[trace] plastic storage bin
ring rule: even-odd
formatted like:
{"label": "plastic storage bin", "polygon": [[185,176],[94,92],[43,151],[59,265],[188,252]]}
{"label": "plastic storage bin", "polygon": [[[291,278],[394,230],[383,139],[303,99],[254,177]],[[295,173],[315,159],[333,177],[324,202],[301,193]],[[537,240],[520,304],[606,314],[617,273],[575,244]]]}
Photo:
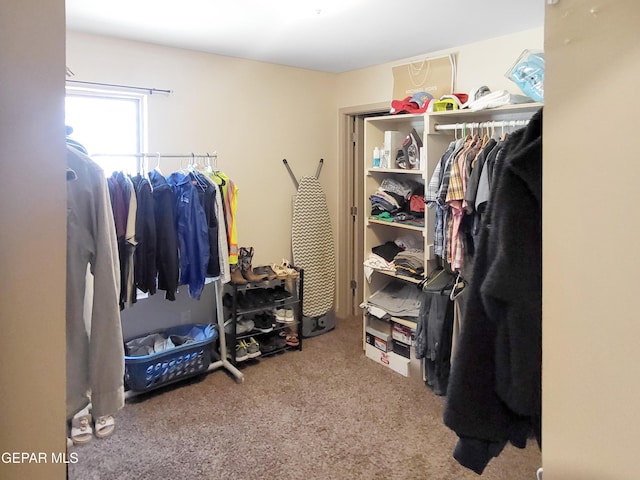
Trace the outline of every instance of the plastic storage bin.
{"label": "plastic storage bin", "polygon": [[[137,339],[156,334],[170,338],[193,338],[194,340],[177,346],[173,346],[157,353],[135,356],[129,356],[125,353],[125,386],[130,390],[138,392],[145,392],[198,374],[206,371],[211,363],[212,345],[218,336],[217,328],[212,325],[188,324],[150,333]],[[125,340],[125,352],[130,350],[127,346],[135,339]]]}

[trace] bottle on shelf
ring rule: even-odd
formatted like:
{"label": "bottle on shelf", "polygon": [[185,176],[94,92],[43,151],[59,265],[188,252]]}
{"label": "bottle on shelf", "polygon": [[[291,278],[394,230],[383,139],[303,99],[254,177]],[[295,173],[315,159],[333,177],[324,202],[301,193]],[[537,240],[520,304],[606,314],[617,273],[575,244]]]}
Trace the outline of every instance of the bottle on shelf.
{"label": "bottle on shelf", "polygon": [[380,149],[377,147],[375,147],[373,151],[373,166],[374,168],[378,168],[381,166],[380,161]]}

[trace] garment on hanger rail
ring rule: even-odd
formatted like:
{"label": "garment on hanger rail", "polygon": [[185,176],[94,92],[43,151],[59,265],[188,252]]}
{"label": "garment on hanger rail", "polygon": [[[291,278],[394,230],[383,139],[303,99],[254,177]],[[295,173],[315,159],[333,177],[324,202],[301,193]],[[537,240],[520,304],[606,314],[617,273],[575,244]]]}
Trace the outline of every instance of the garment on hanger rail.
{"label": "garment on hanger rail", "polygon": [[500,454],[507,442],[524,449],[530,432],[534,432],[541,445],[541,367],[542,359],[541,336],[542,310],[542,109],[533,116],[527,127],[511,134],[496,161],[489,200],[481,228],[470,282],[467,288],[460,334],[457,340],[444,413],[444,423],[460,437],[453,455],[462,465],[480,474],[492,458]]}
{"label": "garment on hanger rail", "polygon": [[196,188],[193,184],[190,175],[179,172],[174,172],[167,177],[167,182],[173,190],[176,198],[176,218],[180,271],[179,281],[181,285],[188,285],[189,295],[195,299],[199,299],[203,289],[210,256],[209,249],[210,249],[207,222],[204,209],[200,202]]}
{"label": "garment on hanger rail", "polygon": [[203,176],[215,190],[214,214],[216,219],[217,227],[217,250],[219,265],[219,273],[222,283],[229,283],[230,279],[229,251],[225,216],[221,188],[211,177],[212,172],[205,171]]}
{"label": "garment on hanger rail", "polygon": [[134,281],[136,288],[145,293],[152,295],[156,293],[156,279],[157,275],[156,256],[157,235],[154,208],[154,201],[151,183],[144,175],[138,174],[130,178],[133,184],[137,202],[135,237],[137,242],[134,254]]}
{"label": "garment on hanger rail", "polygon": [[134,281],[134,254],[136,246],[136,240],[135,233],[137,202],[133,184],[130,178],[122,172],[114,172],[107,180],[111,200],[118,244],[121,279],[120,308],[123,309],[127,306],[131,306],[136,300]]}
{"label": "garment on hanger rail", "polygon": [[[115,226],[106,179],[101,168],[79,149],[68,146],[67,151],[67,167],[74,172],[73,178],[67,182],[67,236],[66,349],[67,413],[68,420],[91,402],[94,418],[113,414],[124,406],[124,352],[119,307],[120,285],[120,273]],[[89,303],[89,315],[83,313],[87,289],[94,291]]]}
{"label": "garment on hanger rail", "polygon": [[209,255],[209,260],[206,272],[208,276],[218,277],[221,271],[220,266],[220,256],[218,248],[218,219],[216,213],[216,196],[218,191],[207,177],[203,174],[195,170],[188,173],[197,192],[200,202],[203,207],[208,229]]}
{"label": "garment on hanger rail", "polygon": [[157,280],[157,288],[165,291],[165,299],[175,302],[179,281],[178,238],[176,228],[176,201],[174,192],[164,176],[158,170],[152,170],[149,174],[152,190],[154,206],[154,217],[156,232],[156,252]]}
{"label": "garment on hanger rail", "polygon": [[238,264],[238,258],[239,250],[237,236],[236,216],[238,196],[238,187],[225,173],[218,171],[211,173],[210,178],[219,185],[222,196],[223,207],[225,216],[225,224],[227,235],[227,240],[229,255],[229,264],[233,266]]}

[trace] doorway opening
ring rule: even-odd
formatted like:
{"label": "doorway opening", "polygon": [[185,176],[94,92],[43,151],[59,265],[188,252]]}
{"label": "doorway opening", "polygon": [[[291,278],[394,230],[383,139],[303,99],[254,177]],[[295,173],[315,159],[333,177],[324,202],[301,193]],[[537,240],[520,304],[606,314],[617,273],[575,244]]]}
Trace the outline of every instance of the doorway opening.
{"label": "doorway opening", "polygon": [[364,222],[367,207],[364,196],[364,168],[367,152],[364,152],[364,124],[367,117],[384,115],[389,113],[388,102],[379,103],[339,109],[339,169],[343,174],[340,179],[338,231],[338,288],[336,302],[338,315],[342,318],[360,318],[359,306],[363,299],[362,287],[364,254],[363,247]]}

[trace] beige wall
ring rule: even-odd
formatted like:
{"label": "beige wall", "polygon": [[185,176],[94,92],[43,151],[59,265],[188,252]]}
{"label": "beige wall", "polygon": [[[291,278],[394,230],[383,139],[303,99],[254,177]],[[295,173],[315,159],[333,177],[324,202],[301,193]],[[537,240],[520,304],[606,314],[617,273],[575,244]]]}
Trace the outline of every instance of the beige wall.
{"label": "beige wall", "polygon": [[486,85],[493,90],[506,90],[516,93],[521,93],[515,84],[503,75],[515,61],[520,53],[525,49],[543,49],[543,29],[539,28],[445,50],[430,52],[425,48],[425,54],[417,57],[411,57],[394,62],[344,73],[339,76],[337,106],[344,107],[362,105],[380,102],[390,102],[392,98],[393,82],[392,67],[412,61],[454,53],[457,63],[456,92],[467,93],[477,86]]}
{"label": "beige wall", "polygon": [[[296,189],[282,162],[285,157],[298,177],[315,174],[319,159],[325,159],[320,179],[326,194],[334,226],[336,222],[337,200],[337,169],[335,131],[337,122],[333,89],[335,75],[276,65],[73,32],[67,32],[67,64],[75,74],[75,80],[122,84],[173,90],[171,95],[154,94],[148,98],[149,136],[148,151],[171,153],[218,151],[218,167],[239,184],[238,235],[240,246],[255,246],[254,264],[279,262],[283,258],[291,259],[291,201]],[[163,160],[161,168],[166,175],[179,167],[179,161]]]}
{"label": "beige wall", "polygon": [[27,452],[46,455],[47,463],[15,464],[0,463],[0,477],[4,480],[21,479],[63,479],[65,472],[64,464],[51,465],[51,452],[65,452],[65,324],[66,198],[63,115],[64,81],[64,1],[10,0],[3,2],[0,11],[0,155],[3,172],[3,186],[0,190],[1,217],[0,256],[0,314],[2,330],[0,337],[0,452]]}
{"label": "beige wall", "polygon": [[543,459],[545,480],[634,480],[640,478],[638,463],[640,420],[639,342],[640,336],[636,274],[640,268],[639,233],[637,207],[640,203],[640,164],[637,153],[637,115],[634,109],[640,71],[640,4],[634,0],[586,3],[579,0],[562,0],[553,6],[547,6],[545,30],[547,77],[545,83],[543,256]]}
{"label": "beige wall", "polygon": [[[374,67],[336,75],[104,37],[75,32],[67,32],[67,63],[78,80],[145,86],[173,90],[171,95],[156,94],[149,97],[148,150],[175,153],[218,150],[219,167],[233,178],[241,188],[239,208],[239,239],[241,245],[256,246],[256,263],[267,263],[290,257],[290,208],[295,189],[281,161],[286,157],[297,176],[314,175],[319,158],[325,159],[321,177],[336,235],[339,204],[339,171],[337,136],[337,108],[390,100],[392,85],[391,66],[416,57]],[[458,85],[463,92],[482,83],[492,88],[517,90],[503,74],[523,48],[542,48],[542,28],[452,49],[458,60]],[[163,161],[163,172],[179,167],[177,162]],[[440,51],[425,56],[439,55],[446,52]],[[264,234],[269,234],[269,242],[264,241]]]}

